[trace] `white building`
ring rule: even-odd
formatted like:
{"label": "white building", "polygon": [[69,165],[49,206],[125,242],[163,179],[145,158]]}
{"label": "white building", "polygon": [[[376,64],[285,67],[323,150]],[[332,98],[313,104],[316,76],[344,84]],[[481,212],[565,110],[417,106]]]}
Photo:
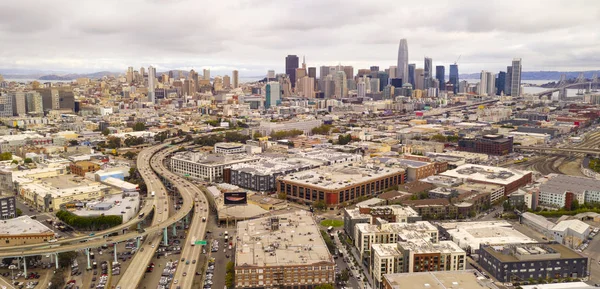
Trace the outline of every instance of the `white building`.
{"label": "white building", "polygon": [[214,152],[218,154],[235,154],[242,153],[246,152],[245,145],[240,143],[219,142],[221,143],[216,143],[214,146]]}
{"label": "white building", "polygon": [[565,220],[560,222],[554,226],[551,230],[553,239],[558,242],[571,248],[575,248],[582,244],[583,241],[587,240],[588,237],[591,231],[591,227],[587,224],[579,220]]}
{"label": "white building", "polygon": [[416,232],[420,232],[428,235],[430,241],[436,243],[438,240],[438,229],[430,223],[425,221],[420,221],[413,223],[389,223],[383,220],[379,220],[381,223],[377,225],[362,223],[356,224],[355,227],[354,244],[362,258],[364,258],[370,254],[371,246],[374,244],[387,244],[396,243],[398,240],[398,233],[406,230]]}
{"label": "white building", "polygon": [[530,238],[514,229],[511,224],[506,221],[481,221],[479,222],[448,222],[440,223],[439,225],[442,236],[448,237],[465,250],[477,253],[481,244],[499,244],[522,243],[535,243],[537,241]]}
{"label": "white building", "polygon": [[315,119],[310,119],[306,120],[298,120],[282,122],[271,122],[265,121],[261,122],[258,131],[263,135],[270,135],[274,131],[287,131],[296,129],[302,131],[306,134],[310,134],[313,128],[318,127],[322,125],[322,121]]}
{"label": "white building", "polygon": [[260,158],[248,156],[244,154],[232,154],[228,155],[214,154],[208,154],[189,152],[179,152],[171,158],[171,169],[176,173],[199,179],[204,179],[212,182],[223,177],[223,169],[229,167],[232,165],[241,163],[256,162]]}

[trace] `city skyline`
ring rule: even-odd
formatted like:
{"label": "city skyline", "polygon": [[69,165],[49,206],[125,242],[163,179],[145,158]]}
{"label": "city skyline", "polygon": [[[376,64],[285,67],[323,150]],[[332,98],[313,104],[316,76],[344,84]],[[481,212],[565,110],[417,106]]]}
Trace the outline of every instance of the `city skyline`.
{"label": "city skyline", "polygon": [[[293,2],[279,7],[272,3],[256,3],[249,1],[234,4],[226,3],[211,3],[211,12],[203,11],[204,3],[185,1],[166,2],[162,1],[106,3],[102,2],[68,5],[68,1],[49,3],[39,3],[32,9],[28,0],[16,3],[5,3],[0,23],[0,38],[5,48],[0,54],[1,68],[37,69],[71,72],[122,71],[127,67],[154,66],[159,71],[174,69],[209,68],[215,72],[238,70],[241,76],[253,76],[265,74],[268,69],[284,72],[280,57],[290,54],[306,55],[309,66],[334,65],[340,63],[357,67],[388,67],[396,64],[398,39],[405,38],[411,42],[409,63],[421,63],[424,56],[432,57],[435,65],[450,65],[462,54],[459,64],[462,73],[475,73],[481,70],[498,71],[505,67],[507,59],[518,58],[527,59],[527,70],[591,70],[600,66],[597,32],[590,30],[599,23],[592,13],[580,13],[588,8],[585,1],[575,2],[566,7],[559,2],[546,4],[543,10],[537,10],[535,4],[507,1],[490,3],[490,7],[480,7],[464,0],[462,4],[433,2],[416,7],[407,4],[397,8],[384,1],[375,3],[354,2],[342,7],[326,1],[301,5]],[[212,24],[188,31],[179,27],[180,23],[192,23],[199,17]],[[152,17],[136,17],[133,22],[128,7],[136,7],[141,15],[160,16],[161,22]],[[334,6],[339,12],[340,19],[326,19],[322,14]],[[458,12],[462,21],[445,21]],[[189,12],[182,16],[177,13],[183,7]],[[398,15],[405,15],[400,22],[396,19]],[[362,19],[378,19],[366,23]],[[295,17],[298,13],[310,17]],[[28,32],[28,38],[23,38],[23,32]],[[236,17],[217,17],[226,14]],[[282,13],[271,13],[280,9]]]}

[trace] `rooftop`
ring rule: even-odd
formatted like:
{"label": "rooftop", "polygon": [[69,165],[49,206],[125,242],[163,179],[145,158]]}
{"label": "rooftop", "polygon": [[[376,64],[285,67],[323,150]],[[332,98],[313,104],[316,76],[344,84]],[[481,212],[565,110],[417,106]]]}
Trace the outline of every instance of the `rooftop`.
{"label": "rooftop", "polygon": [[329,252],[311,213],[304,211],[297,211],[293,213],[283,214],[276,217],[266,217],[253,220],[238,222],[237,227],[237,241],[235,257],[236,267],[253,266],[263,267],[270,266],[287,266],[326,263],[333,264],[333,259]]}
{"label": "rooftop", "polygon": [[560,244],[554,243],[538,243],[526,244],[515,243],[511,244],[505,244],[501,245],[493,244],[482,248],[484,250],[502,262],[518,262],[526,260],[545,260],[564,259],[587,258]]}
{"label": "rooftop", "polygon": [[572,230],[578,233],[583,235],[590,227],[591,226],[579,220],[572,219],[574,220],[567,220],[561,221],[552,228],[553,231],[565,231],[568,229]]}
{"label": "rooftop", "polygon": [[314,168],[323,165],[322,161],[312,159],[291,157],[293,158],[283,157],[279,157],[277,158],[261,158],[257,163],[240,163],[231,166],[231,170],[235,170],[254,175],[268,175],[281,173],[283,174],[309,168]]}
{"label": "rooftop", "polygon": [[481,244],[498,244],[521,243],[535,243],[536,241],[514,229],[511,224],[506,221],[481,221],[477,222],[445,222],[438,224],[446,230],[451,237],[461,248],[465,248],[469,247],[473,250],[479,249]]}
{"label": "rooftop", "polygon": [[398,168],[383,168],[372,165],[374,164],[359,163],[354,164],[340,164],[322,167],[290,174],[282,178],[284,180],[288,182],[292,182],[304,185],[309,185],[313,187],[319,187],[328,190],[332,190],[339,189],[384,177],[403,172],[405,170]]}
{"label": "rooftop", "polygon": [[0,221],[0,235],[18,235],[29,234],[54,233],[51,229],[47,227],[40,222],[36,220],[31,219],[30,217],[25,215],[16,218],[4,220]]}
{"label": "rooftop", "polygon": [[453,170],[451,170],[441,173],[440,175],[477,181],[507,185],[520,179],[528,173],[530,172],[504,168],[471,164],[465,164]]}
{"label": "rooftop", "polygon": [[77,176],[71,175],[61,175],[52,177],[40,179],[42,180],[24,184],[20,187],[25,190],[29,190],[39,195],[45,195],[49,194],[54,198],[70,196],[85,193],[95,192],[103,190],[108,190],[111,188],[106,185]]}
{"label": "rooftop", "polygon": [[578,194],[582,193],[586,191],[600,191],[600,182],[597,180],[591,178],[572,176],[560,174],[552,174],[547,177],[548,180],[539,187],[541,192],[553,193],[557,193],[561,194],[567,191],[572,192]]}
{"label": "rooftop", "polygon": [[387,274],[384,275],[384,282],[390,284],[392,289],[448,289],[452,288],[473,289],[479,289],[486,288],[485,284],[490,281],[478,275],[475,270],[462,270],[460,271],[443,271],[423,272],[409,273]]}
{"label": "rooftop", "polygon": [[370,218],[371,215],[375,216],[383,214],[393,214],[397,216],[406,217],[419,217],[418,213],[413,209],[411,207],[399,205],[390,205],[388,206],[383,206],[369,207],[368,209],[370,213],[369,214],[365,213],[364,214],[359,211],[361,211],[359,207],[352,209],[345,208],[345,210],[351,218]]}
{"label": "rooftop", "polygon": [[232,165],[238,163],[255,161],[259,160],[259,158],[246,155],[247,154],[229,154],[225,155],[219,154],[209,154],[197,152],[193,152],[184,151],[175,154],[171,159],[176,160],[202,164],[208,166],[213,166]]}

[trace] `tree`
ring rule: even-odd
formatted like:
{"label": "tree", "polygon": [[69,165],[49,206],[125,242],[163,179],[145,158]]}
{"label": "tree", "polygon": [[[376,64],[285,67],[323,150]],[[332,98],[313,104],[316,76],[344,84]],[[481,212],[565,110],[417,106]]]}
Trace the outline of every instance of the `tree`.
{"label": "tree", "polygon": [[76,258],[78,254],[76,251],[66,251],[68,252],[63,252],[58,254],[58,262],[60,267],[62,268],[66,268],[70,266]]}
{"label": "tree", "polygon": [[254,132],[253,137],[255,139],[263,137],[263,136],[259,131],[255,131],[257,132]]}
{"label": "tree", "polygon": [[134,124],[133,130],[136,131],[145,131],[146,129],[146,127],[144,123],[142,122],[138,122]]}
{"label": "tree", "polygon": [[313,208],[317,209],[318,210],[325,210],[327,207],[326,203],[322,200],[317,200],[312,203]]}
{"label": "tree", "polygon": [[580,207],[578,200],[574,199],[573,200],[571,204],[571,208],[568,209],[572,210],[578,210]]}
{"label": "tree", "polygon": [[121,139],[117,137],[109,137],[108,140],[107,147],[113,149],[120,148],[121,146]]}
{"label": "tree", "polygon": [[24,161],[25,164],[29,164],[33,162],[34,161],[30,158],[25,158]]}
{"label": "tree", "polygon": [[343,145],[345,145],[351,142],[352,138],[350,134],[345,134],[347,135],[339,135],[338,138],[338,144]]}
{"label": "tree", "polygon": [[79,144],[77,140],[70,140],[69,142],[70,146],[75,146]]}
{"label": "tree", "polygon": [[287,194],[285,192],[282,192],[278,193],[278,198],[282,200],[288,199],[287,198]]}
{"label": "tree", "polygon": [[4,152],[0,154],[0,161],[3,161],[12,160],[12,153],[10,152]]}
{"label": "tree", "polygon": [[322,125],[314,128],[310,131],[314,134],[326,135],[329,134],[329,133],[332,128],[332,126],[330,125],[324,124]]}
{"label": "tree", "polygon": [[432,141],[439,142],[446,142],[447,140],[448,139],[444,136],[440,134],[435,134],[437,135],[433,135],[430,140]]}
{"label": "tree", "polygon": [[342,270],[340,277],[340,281],[346,282],[348,281],[350,277],[349,275],[349,271],[346,267],[344,270]]}
{"label": "tree", "polygon": [[16,160],[13,160],[12,163],[13,164],[17,164],[20,163]]}
{"label": "tree", "polygon": [[65,278],[63,268],[56,270],[51,279],[50,282],[52,285],[47,288],[51,289],[61,289],[64,287],[65,283]]}
{"label": "tree", "polygon": [[231,288],[234,286],[235,276],[235,269],[234,271],[235,264],[231,261],[226,264],[226,271],[225,280],[225,284],[227,288]]}
{"label": "tree", "polygon": [[124,154],[122,155],[128,159],[130,159],[130,160],[135,158],[136,156],[136,154],[130,151],[129,151]]}
{"label": "tree", "polygon": [[330,284],[320,284],[322,285],[318,285],[313,288],[315,289],[334,289],[334,287]]}
{"label": "tree", "polygon": [[108,128],[104,128],[106,129],[102,130],[102,134],[105,136],[108,136],[110,134],[110,130]]}
{"label": "tree", "polygon": [[17,217],[21,216],[23,213],[21,209],[17,208],[16,211],[16,213]]}

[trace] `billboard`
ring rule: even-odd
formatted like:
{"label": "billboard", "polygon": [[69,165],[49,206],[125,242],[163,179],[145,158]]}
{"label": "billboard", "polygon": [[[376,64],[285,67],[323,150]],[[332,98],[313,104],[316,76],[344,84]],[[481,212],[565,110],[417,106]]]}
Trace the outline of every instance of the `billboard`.
{"label": "billboard", "polygon": [[224,204],[227,205],[247,204],[247,192],[225,192],[224,195]]}

